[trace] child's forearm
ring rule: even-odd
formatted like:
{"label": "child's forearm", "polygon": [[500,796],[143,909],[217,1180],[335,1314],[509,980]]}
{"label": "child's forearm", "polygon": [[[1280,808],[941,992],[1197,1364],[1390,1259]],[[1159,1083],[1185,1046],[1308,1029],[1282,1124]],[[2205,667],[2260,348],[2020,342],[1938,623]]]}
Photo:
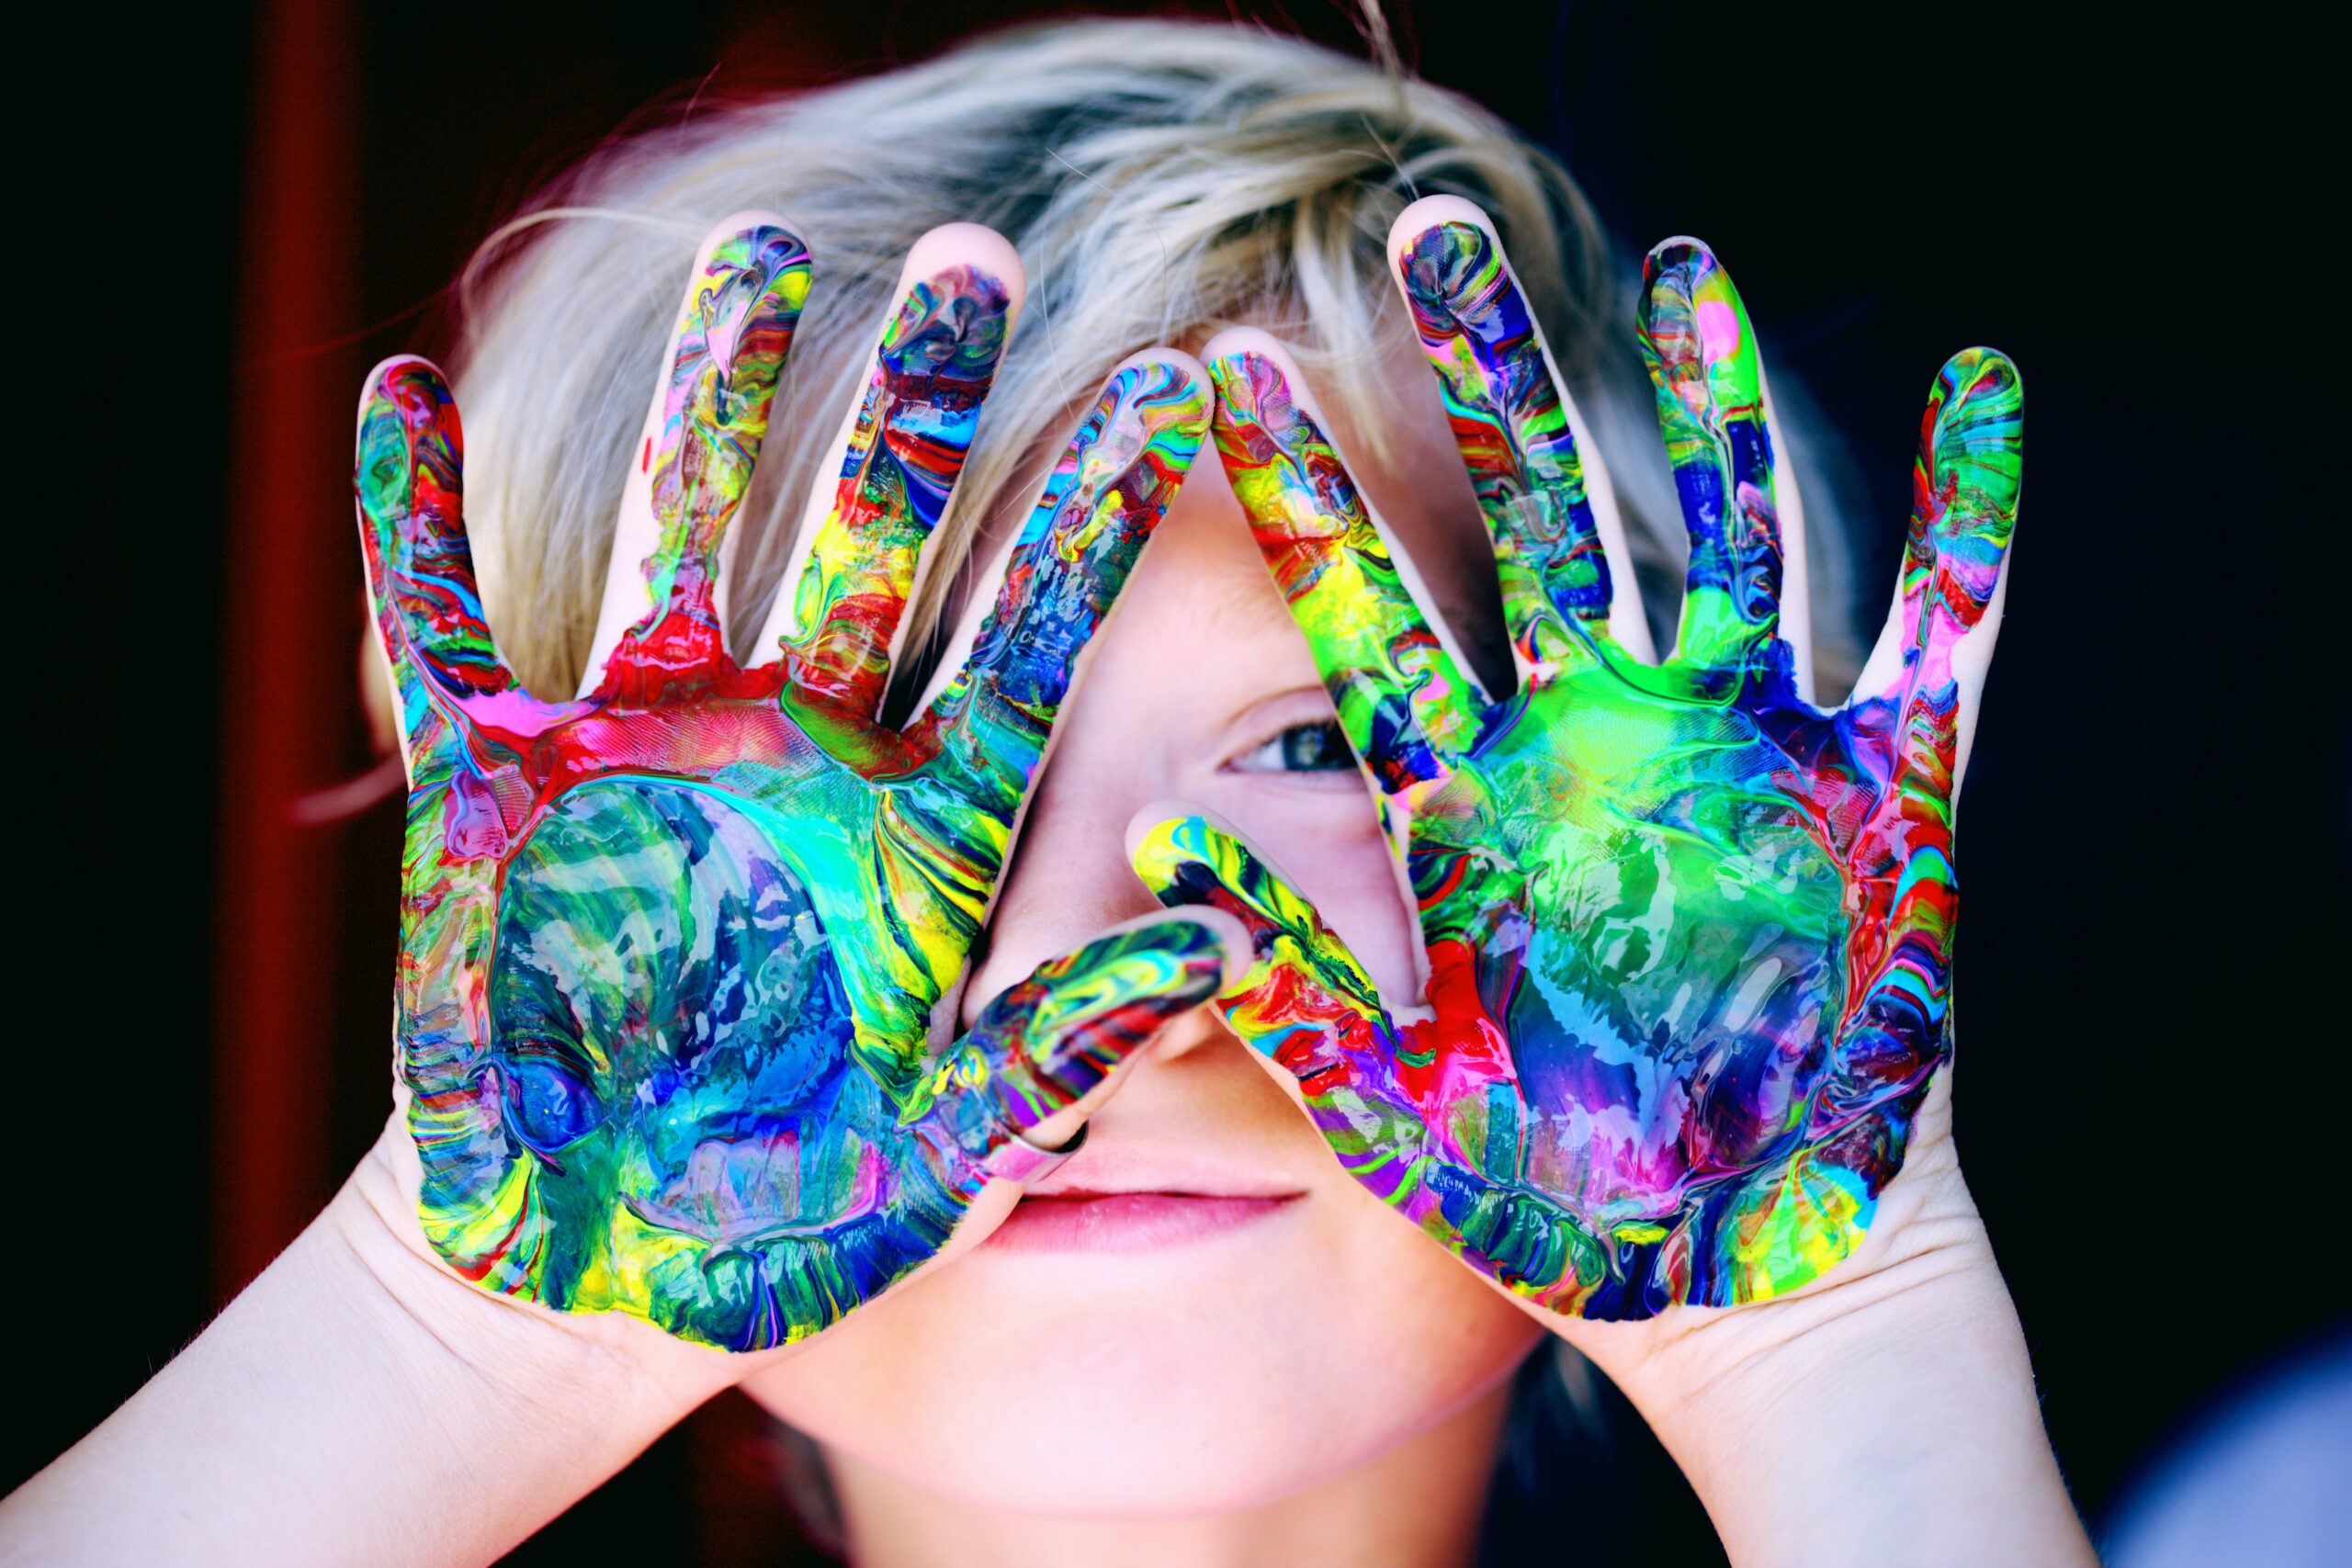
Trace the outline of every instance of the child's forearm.
{"label": "child's forearm", "polygon": [[[494,1559],[616,1471],[703,1396],[694,1364],[650,1373],[637,1358],[546,1314],[478,1292],[442,1274],[393,1234],[380,1204],[399,1201],[390,1173],[371,1159],[301,1236],[187,1348],[112,1417],[0,1506],[0,1541],[43,1563],[197,1562],[478,1563]],[[716,1353],[688,1352],[712,1360],[710,1389],[726,1380]]]}

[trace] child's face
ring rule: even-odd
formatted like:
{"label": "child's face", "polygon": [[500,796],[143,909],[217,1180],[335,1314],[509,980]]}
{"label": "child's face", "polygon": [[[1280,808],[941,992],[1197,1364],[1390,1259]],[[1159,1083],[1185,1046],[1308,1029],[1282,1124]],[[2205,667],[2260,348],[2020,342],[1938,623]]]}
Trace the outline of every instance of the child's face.
{"label": "child's face", "polygon": [[[1027,1513],[1172,1514],[1230,1508],[1294,1492],[1427,1428],[1505,1378],[1543,1330],[1350,1179],[1295,1103],[1295,1093],[1203,1008],[1167,1030],[1092,1120],[1087,1147],[1041,1183],[988,1243],[867,1306],[747,1389],[814,1438],[933,1491]],[[1213,452],[1204,452],[1096,644],[1040,781],[964,1001],[965,1019],[1038,964],[1158,905],[1132,874],[1123,841],[1131,819],[1157,803],[1182,802],[1224,817],[1274,856],[1395,998],[1419,995],[1417,934],[1367,789]],[[1458,627],[1493,570],[1427,375],[1407,364],[1398,389],[1427,400],[1386,466],[1356,460],[1357,472]]]}

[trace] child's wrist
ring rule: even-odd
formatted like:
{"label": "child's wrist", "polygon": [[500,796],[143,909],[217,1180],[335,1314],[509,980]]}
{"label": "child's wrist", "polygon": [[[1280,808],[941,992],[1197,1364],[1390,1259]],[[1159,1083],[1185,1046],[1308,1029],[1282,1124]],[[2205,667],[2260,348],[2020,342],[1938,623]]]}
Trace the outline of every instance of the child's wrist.
{"label": "child's wrist", "polygon": [[1995,1562],[2088,1568],[2095,1561],[2048,1444],[2021,1329],[1986,1236],[1945,1143],[1886,1194],[1903,1212],[1882,1242],[1799,1294],[1747,1307],[1680,1312],[1643,1325],[1561,1322],[1560,1331],[1624,1390],[1693,1483],[1738,1566]]}
{"label": "child's wrist", "polygon": [[518,1402],[559,1429],[567,1424],[598,1432],[649,1427],[649,1440],[749,1370],[743,1358],[684,1343],[622,1314],[566,1314],[483,1290],[452,1272],[434,1255],[415,1214],[415,1159],[397,1114],[313,1228],[329,1230],[345,1263],[364,1271],[390,1301],[429,1333],[455,1369],[468,1369],[489,1396]]}

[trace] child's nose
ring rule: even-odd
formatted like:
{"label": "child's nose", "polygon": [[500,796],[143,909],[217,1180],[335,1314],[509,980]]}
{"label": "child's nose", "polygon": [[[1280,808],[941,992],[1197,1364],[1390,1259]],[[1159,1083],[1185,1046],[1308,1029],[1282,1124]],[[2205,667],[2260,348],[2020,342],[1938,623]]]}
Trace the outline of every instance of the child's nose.
{"label": "child's nose", "polygon": [[1013,863],[973,961],[971,975],[961,1001],[960,1024],[967,1028],[989,999],[1027,976],[1037,965],[1083,946],[1112,926],[1159,911],[1160,905],[1136,877],[1124,849],[1123,831],[1131,807],[1106,776],[1071,777],[1068,787],[1057,788],[1050,775],[1042,782],[1015,849]]}

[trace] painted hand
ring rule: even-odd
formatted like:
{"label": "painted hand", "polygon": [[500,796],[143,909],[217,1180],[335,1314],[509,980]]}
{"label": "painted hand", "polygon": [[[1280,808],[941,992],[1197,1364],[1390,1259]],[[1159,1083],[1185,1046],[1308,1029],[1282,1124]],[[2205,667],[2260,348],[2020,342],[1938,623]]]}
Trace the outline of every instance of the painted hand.
{"label": "painted hand", "polygon": [[1201,818],[1161,823],[1138,843],[1136,867],[1165,902],[1226,908],[1252,928],[1257,965],[1222,998],[1231,1027],[1296,1077],[1314,1120],[1355,1177],[1479,1270],[1558,1314],[1645,1319],[1675,1303],[1734,1304],[1785,1293],[1838,1263],[1869,1226],[1934,1070],[1947,1058],[1953,915],[1952,796],[1983,658],[1953,656],[1995,594],[2018,495],[2020,392],[2014,367],[1989,350],[1966,351],[1942,370],[1923,423],[1911,526],[1890,634],[1847,707],[1822,712],[1799,694],[1790,646],[1777,635],[1782,566],[1763,390],[1749,322],[1716,258],[1689,240],[1652,253],[1640,328],[1692,547],[1678,650],[1660,666],[1642,663],[1610,628],[1613,585],[1564,398],[1497,241],[1467,210],[1398,230],[1397,269],[1494,541],[1520,690],[1489,701],[1432,626],[1274,346],[1213,354],[1219,452],[1400,842],[1427,951],[1425,1003],[1394,1010],[1306,902],[1240,840]]}
{"label": "painted hand", "polygon": [[961,231],[994,265],[939,256],[956,245],[919,245],[855,412],[774,663],[740,668],[720,637],[718,547],[746,488],[809,277],[808,252],[775,221],[747,214],[720,228],[699,255],[619,525],[617,601],[643,611],[612,625],[588,691],[561,703],[526,693],[494,648],[479,600],[459,501],[463,440],[447,386],[429,364],[396,358],[372,374],[359,412],[356,484],[360,530],[379,635],[394,679],[410,781],[395,1031],[426,1237],[449,1268],[484,1289],[571,1312],[624,1312],[703,1344],[750,1350],[811,1336],[935,1255],[991,1174],[1020,1168],[1023,1132],[1080,1099],[1164,1021],[1212,993],[1221,970],[1216,937],[1188,920],[1124,930],[1048,964],[990,1005],[963,1039],[936,1043],[933,1013],[962,976],[1078,654],[1114,598],[1207,431],[1208,392],[1182,356],[1143,357],[1118,371],[1086,414],[1013,547],[1001,591],[962,670],[902,732],[877,722],[890,648],[922,547],[958,474],[1016,304],[1017,262],[994,236]]}

